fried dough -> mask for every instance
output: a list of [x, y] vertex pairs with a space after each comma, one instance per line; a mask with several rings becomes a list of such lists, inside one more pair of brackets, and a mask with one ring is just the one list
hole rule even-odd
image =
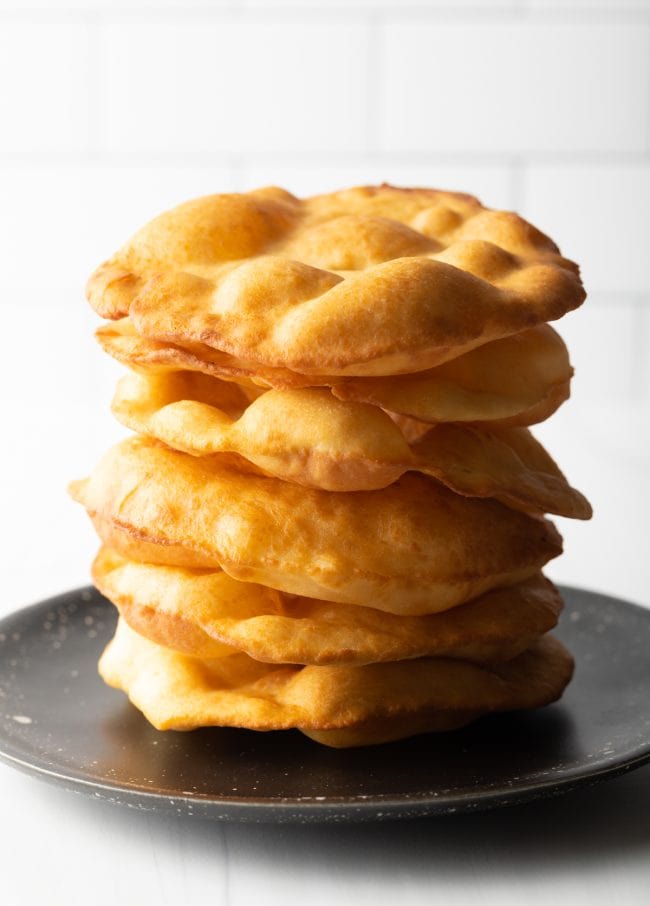
[[71, 495], [85, 507], [103, 544], [93, 564], [94, 583], [121, 613], [116, 632], [98, 665], [105, 682], [124, 691], [156, 728], [240, 727], [263, 731], [295, 728], [325, 746], [362, 746], [460, 727], [487, 713], [542, 706], [557, 699], [572, 676], [572, 656], [550, 635], [563, 606], [558, 590], [539, 571], [562, 550], [562, 539], [545, 514], [590, 519], [591, 507], [527, 428], [545, 420], [569, 397], [573, 371], [565, 344], [549, 324], [580, 305], [585, 297], [577, 265], [562, 257], [554, 242], [516, 214], [488, 209], [468, 194], [380, 185], [299, 198], [277, 187], [197, 198], [154, 218], [91, 276], [87, 299], [105, 322], [96, 332], [103, 349], [131, 370], [118, 384], [112, 412], [137, 435], [112, 447], [88, 479], [71, 483]]
[[89, 479], [71, 485], [72, 495], [105, 524], [118, 526], [129, 536], [148, 545], [148, 560], [157, 546], [181, 548], [188, 556], [183, 565], [220, 567], [235, 579], [267, 585], [289, 593], [345, 603], [366, 605], [390, 612], [415, 615], [448, 609], [495, 587], [512, 584], [536, 574], [547, 561], [561, 552], [561, 538], [549, 522], [517, 512], [495, 501], [462, 498], [431, 478], [410, 473], [385, 489], [342, 494], [305, 488], [276, 479], [241, 473], [220, 464], [218, 457], [193, 458], [139, 437], [121, 442], [109, 451]]
[[138, 335], [129, 319], [100, 327], [96, 333], [101, 346], [113, 357], [137, 371], [158, 374], [176, 370], [194, 371], [252, 388], [297, 389], [309, 387], [329, 387], [339, 399], [368, 403], [430, 423], [457, 422], [499, 427], [510, 425], [530, 425], [546, 420], [569, 396], [572, 371], [566, 347], [557, 333], [546, 324], [484, 345], [461, 356], [445, 365], [412, 375], [342, 379], [329, 375], [302, 375], [283, 369], [257, 368], [252, 364], [196, 344], [191, 348], [149, 340]]
[[132, 373], [120, 380], [113, 402], [113, 412], [123, 424], [135, 431], [158, 439], [174, 449], [196, 456], [234, 454], [252, 470], [310, 487], [342, 492], [379, 489], [392, 483], [410, 469], [430, 475], [464, 496], [492, 497], [521, 510], [541, 513], [549, 512], [570, 517], [589, 518], [591, 511], [585, 498], [569, 486], [554, 462], [526, 429], [515, 428], [486, 432], [451, 424], [434, 427], [416, 444], [410, 448], [396, 423], [377, 406], [337, 400], [326, 390], [315, 388], [264, 392], [250, 404], [245, 390], [237, 385], [191, 372]]
[[566, 347], [560, 336], [548, 324], [481, 346], [430, 371], [396, 377], [351, 379], [332, 385], [332, 391], [339, 399], [363, 401], [428, 423], [447, 422], [472, 423], [496, 427], [533, 425], [547, 419], [570, 396], [570, 382], [573, 372]]
[[557, 639], [547, 635], [511, 661], [486, 666], [445, 658], [430, 658], [360, 666], [281, 666], [264, 664], [241, 654], [211, 659], [198, 659], [158, 645], [140, 636], [120, 619], [115, 636], [103, 654], [98, 668], [107, 684], [125, 691], [132, 702], [158, 730], [188, 730], [208, 726], [230, 726], [261, 730], [297, 728], [321, 743], [337, 747], [369, 745], [425, 732], [457, 727], [482, 714], [543, 706], [558, 698], [572, 675], [573, 659]]
[[458, 658], [481, 663], [511, 659], [556, 625], [563, 603], [553, 584], [540, 575], [513, 586], [494, 590], [469, 603], [435, 615], [400, 617], [368, 607], [338, 604], [285, 594], [258, 584], [237, 582], [221, 570], [196, 570], [150, 564], [129, 560], [104, 546], [93, 563], [93, 580], [98, 589], [117, 606], [124, 619], [141, 635], [164, 646], [199, 657], [222, 657], [237, 649], [262, 662], [297, 664], [362, 664], [431, 656]]
[[560, 256], [553, 242], [515, 214], [488, 210], [471, 196], [382, 186], [358, 188], [302, 200], [276, 187], [242, 194], [205, 196], [166, 212], [147, 225], [93, 275], [88, 286], [89, 301], [101, 316], [114, 319], [130, 315], [138, 334], [165, 343], [199, 343], [264, 368], [285, 368], [304, 375], [371, 376], [418, 372], [440, 364], [485, 343], [555, 319], [581, 304], [584, 294], [576, 266]]

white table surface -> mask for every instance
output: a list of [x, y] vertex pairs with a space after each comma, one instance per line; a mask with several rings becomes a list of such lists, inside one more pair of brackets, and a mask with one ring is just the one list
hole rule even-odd
[[443, 904], [447, 906], [546, 906], [559, 903], [579, 906], [646, 906], [650, 900], [650, 768], [552, 799], [493, 812], [377, 824], [338, 826], [290, 826], [227, 824], [140, 812], [64, 792], [0, 765], [0, 799], [2, 806], [0, 901], [6, 906], [140, 906], [194, 904], [249, 906], [256, 904], [306, 903], [312, 906]]
[[[490, 813], [373, 825], [323, 827], [228, 825], [136, 812], [55, 789], [0, 764], [0, 906], [116, 906], [198, 903], [250, 905], [292, 902], [356, 904], [430, 903], [497, 906], [546, 904], [647, 906], [650, 902], [650, 768], [551, 800]], [[49, 305], [37, 311], [17, 301], [8, 320], [16, 337], [30, 336], [30, 367], [26, 367], [23, 342], [6, 342], [0, 362], [4, 435], [0, 450], [0, 490], [4, 507], [0, 524], [0, 614], [88, 581], [88, 564], [97, 545], [85, 516], [65, 498], [65, 481], [82, 476], [120, 433], [107, 412], [112, 386], [119, 369], [101, 355], [89, 337], [94, 321], [84, 308]], [[597, 515], [588, 525], [560, 520], [567, 552], [547, 570], [552, 578], [650, 604], [647, 516], [650, 491], [648, 395], [610, 398], [592, 390], [600, 372], [594, 364], [592, 381], [577, 382], [573, 400], [537, 431], [574, 482], [592, 499]]]

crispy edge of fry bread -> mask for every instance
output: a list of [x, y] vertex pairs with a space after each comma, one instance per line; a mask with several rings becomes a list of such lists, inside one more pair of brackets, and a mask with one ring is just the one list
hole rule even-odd
[[125, 691], [132, 702], [158, 730], [188, 730], [208, 726], [227, 726], [261, 730], [297, 728], [319, 742], [336, 747], [374, 744], [423, 732], [448, 729], [477, 716], [500, 711], [540, 707], [558, 699], [571, 677], [574, 664], [570, 654], [558, 640], [547, 634], [511, 661], [487, 666], [446, 658], [430, 658], [357, 666], [300, 667], [262, 664], [243, 654], [204, 660], [167, 649], [139, 636], [121, 619], [115, 636], [102, 655], [99, 665], [100, 676], [110, 685]]

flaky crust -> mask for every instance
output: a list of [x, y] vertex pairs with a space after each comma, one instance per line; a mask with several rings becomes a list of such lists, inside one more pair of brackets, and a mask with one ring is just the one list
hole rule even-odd
[[342, 746], [372, 744], [424, 732], [457, 727], [484, 713], [539, 707], [557, 699], [571, 677], [574, 661], [559, 641], [547, 635], [510, 662], [483, 666], [459, 660], [431, 658], [361, 666], [300, 667], [265, 665], [242, 654], [208, 660], [197, 659], [156, 645], [137, 634], [120, 620], [116, 635], [100, 659], [99, 672], [109, 685], [122, 689], [157, 729], [188, 730], [205, 726], [231, 726], [262, 730], [297, 728], [325, 745]]
[[237, 472], [220, 464], [218, 457], [197, 459], [165, 448], [155, 442], [133, 437], [112, 448], [89, 479], [72, 485], [72, 495], [103, 523], [119, 528], [136, 543], [147, 543], [146, 559], [155, 562], [155, 546], [185, 551], [188, 560], [163, 560], [196, 567], [219, 566], [234, 578], [264, 584], [286, 592], [346, 603], [367, 605], [391, 612], [412, 615], [448, 609], [494, 587], [511, 584], [536, 574], [547, 561], [561, 552], [561, 540], [551, 523], [516, 512], [492, 500], [475, 500], [455, 495], [435, 480], [410, 473], [386, 489], [342, 494], [302, 488], [281, 480]]
[[263, 368], [284, 368], [297, 373], [354, 376], [411, 373], [434, 367], [475, 347], [559, 317], [583, 302], [584, 294], [575, 265], [562, 258], [553, 242], [515, 214], [487, 210], [473, 197], [451, 193], [368, 186], [301, 200], [275, 187], [239, 195], [212, 195], [186, 203], [155, 218], [94, 274], [88, 285], [89, 301], [101, 316], [114, 319], [129, 315], [138, 333], [162, 343], [202, 344]]

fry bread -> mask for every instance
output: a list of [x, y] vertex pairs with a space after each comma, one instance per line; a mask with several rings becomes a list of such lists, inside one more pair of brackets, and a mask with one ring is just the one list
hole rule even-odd
[[429, 731], [455, 728], [482, 714], [542, 706], [557, 699], [571, 677], [574, 662], [564, 647], [552, 636], [545, 636], [513, 660], [488, 667], [459, 660], [432, 658], [359, 666], [308, 667], [267, 665], [241, 654], [202, 660], [167, 649], [143, 638], [120, 619], [115, 637], [102, 655], [99, 666], [101, 676], [110, 685], [125, 691], [132, 702], [158, 730], [187, 730], [209, 726], [226, 726], [265, 730], [297, 728], [323, 744], [339, 747], [373, 744]]
[[393, 375], [427, 370], [485, 343], [555, 319], [581, 304], [584, 294], [576, 266], [560, 256], [553, 242], [517, 215], [485, 209], [471, 196], [425, 190], [406, 190], [383, 186], [359, 188], [301, 200], [276, 187], [243, 194], [206, 196], [181, 205], [151, 221], [93, 275], [88, 286], [89, 301], [101, 316], [115, 319], [130, 315], [138, 334], [163, 343], [202, 344], [264, 368], [283, 368], [302, 374], [349, 376]]
[[400, 617], [367, 607], [338, 604], [287, 594], [253, 583], [238, 582], [220, 570], [195, 570], [149, 564], [130, 560], [104, 546], [93, 563], [93, 579], [98, 589], [117, 606], [127, 623], [141, 635], [164, 646], [199, 657], [218, 657], [232, 654], [235, 648], [262, 662], [298, 664], [361, 664], [430, 656], [458, 658], [483, 663], [511, 659], [556, 625], [563, 603], [553, 584], [540, 575], [513, 586], [494, 590], [469, 603], [440, 614]]
[[311, 387], [329, 387], [339, 399], [371, 403], [384, 409], [430, 423], [447, 422], [470, 423], [486, 426], [530, 425], [546, 420], [569, 396], [572, 371], [566, 347], [557, 333], [547, 324], [481, 346], [442, 366], [411, 375], [342, 379], [329, 375], [302, 375], [283, 369], [257, 368], [251, 364], [195, 343], [191, 348], [149, 340], [138, 335], [129, 318], [99, 328], [95, 335], [106, 352], [136, 371], [158, 374], [182, 370], [197, 372], [252, 388], [297, 389]]
[[120, 381], [112, 404], [115, 416], [134, 431], [156, 438], [174, 449], [196, 456], [235, 454], [243, 467], [310, 487], [341, 492], [378, 489], [391, 484], [407, 471], [416, 470], [435, 477], [451, 489], [466, 496], [493, 497], [524, 511], [588, 518], [592, 513], [586, 500], [568, 484], [554, 462], [526, 429], [514, 428], [483, 432], [459, 425], [438, 425], [410, 448], [396, 423], [377, 406], [336, 399], [325, 389], [274, 390], [261, 394], [250, 405], [245, 390], [237, 385], [192, 372], [132, 373]]
[[345, 603], [368, 605], [394, 613], [415, 615], [443, 610], [469, 600], [494, 587], [512, 584], [536, 574], [547, 561], [561, 552], [561, 538], [549, 522], [517, 512], [497, 502], [460, 497], [430, 478], [410, 473], [385, 489], [342, 494], [303, 488], [281, 480], [241, 473], [222, 465], [218, 457], [196, 458], [164, 448], [153, 441], [133, 437], [111, 448], [88, 480], [73, 483], [70, 493], [104, 524], [118, 528], [136, 543], [148, 544], [146, 560], [151, 560], [156, 547], [181, 549], [188, 555], [183, 565], [220, 567], [234, 578], [266, 585], [290, 593]]

